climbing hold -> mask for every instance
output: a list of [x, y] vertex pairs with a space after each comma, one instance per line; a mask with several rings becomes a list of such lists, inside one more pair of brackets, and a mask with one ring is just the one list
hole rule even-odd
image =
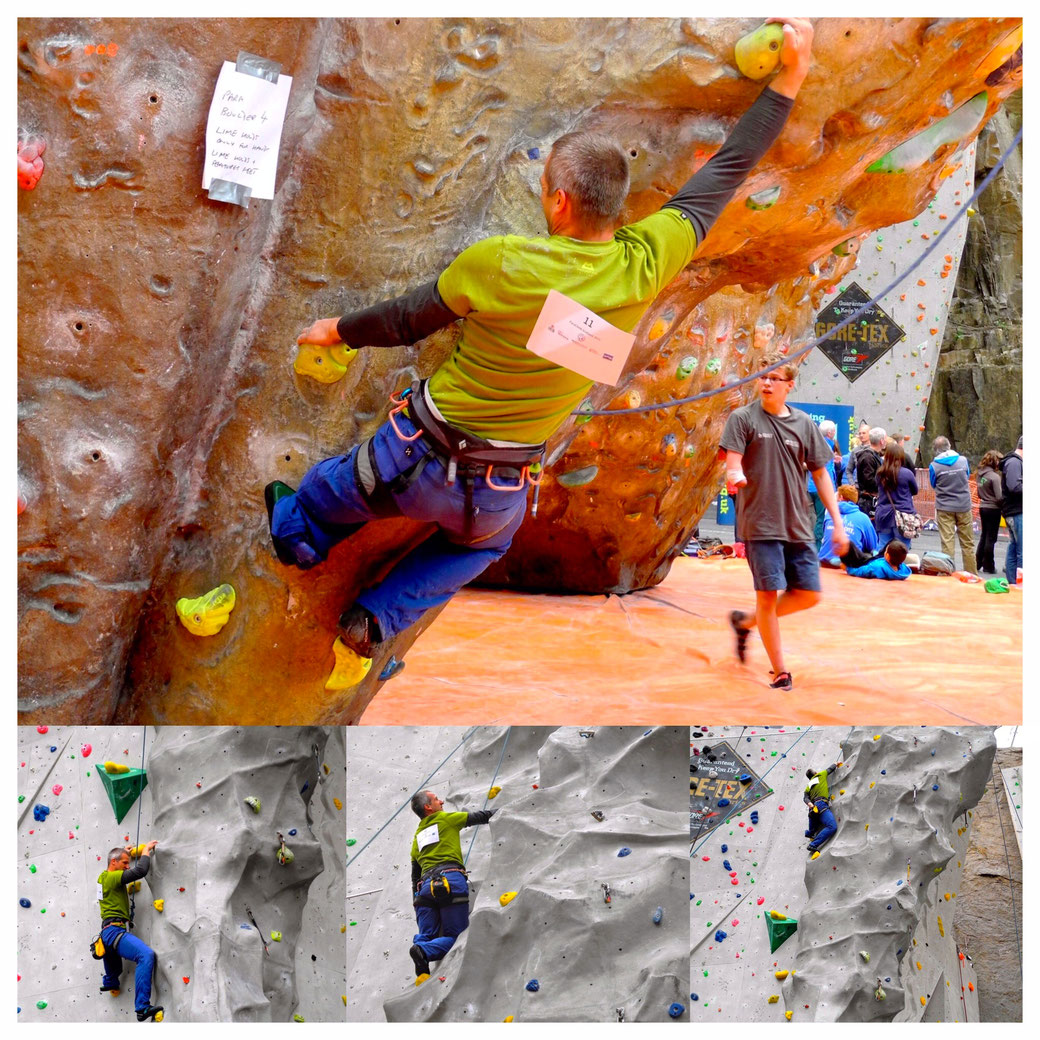
[[532, 979], [526, 984], [525, 989], [531, 992], [537, 992], [540, 987], [539, 983], [537, 979]]
[[715, 933], [714, 937], [716, 942], [721, 942], [727, 937], [727, 933], [719, 928]]
[[391, 655], [389, 660], [380, 673], [379, 678], [379, 682], [384, 682], [400, 673], [405, 668], [405, 662], [397, 660], [395, 655]]
[[778, 1002], [780, 998], [778, 994], [775, 994], [768, 997], [767, 1003], [774, 1004]]
[[36, 1002], [36, 1007], [41, 1010], [45, 1009], [47, 1006], [47, 1001], [41, 1000]]
[[972, 133], [979, 125], [986, 112], [988, 101], [987, 93], [983, 90], [950, 114], [901, 144], [868, 166], [866, 173], [903, 173], [923, 166], [940, 147], [958, 142]]
[[865, 963], [869, 963], [870, 960], [870, 956], [869, 952], [860, 950], [859, 953], [860, 956]]
[[36, 822], [43, 822], [50, 813], [49, 807], [41, 804], [34, 805], [33, 815]]
[[333, 802], [337, 810], [342, 810], [343, 806], [342, 801], [338, 797], [334, 797]]
[[430, 976], [428, 973], [424, 973], [415, 978], [415, 986], [418, 986], [430, 978]]
[[721, 846], [721, 852], [724, 854], [728, 852], [728, 845], [724, 843]]
[[83, 758], [89, 758], [92, 752], [92, 745], [88, 743], [82, 745], [80, 749], [80, 753]]
[[31, 908], [31, 901], [25, 897], [19, 899], [19, 903], [21, 907], [26, 908]]
[[[592, 403], [589, 399], [585, 399], [578, 408], [577, 411], [581, 413], [589, 413], [593, 411], [594, 407]], [[589, 421], [593, 416], [589, 414], [583, 414], [575, 420], [576, 425], [583, 425]]]
[[878, 1002], [885, 1000], [887, 995], [880, 983], [874, 993], [875, 1000], [880, 1001]]
[[686, 1011], [685, 1006], [678, 1002], [674, 1002], [669, 1006], [668, 1011], [669, 1016], [673, 1018], [678, 1018]]
[[504, 907], [516, 897], [518, 893], [514, 891], [502, 893], [499, 898], [500, 905]]
[[243, 799], [244, 803], [251, 808], [254, 814], [260, 814], [262, 806], [259, 798], [253, 796], [249, 796]]
[[293, 1017], [293, 1021], [302, 1023], [306, 1021], [303, 1015], [298, 1013], [294, 1013]]
[[756, 900], [757, 905], [761, 905], [765, 902], [765, 897], [760, 897]]
[[939, 789], [938, 784], [933, 784], [932, 786], [932, 790], [935, 791], [937, 791]]
[[774, 186], [749, 195], [746, 201], [746, 206], [751, 209], [758, 211], [767, 209], [772, 207], [780, 197], [782, 189], [780, 185]]
[[791, 1021], [793, 1015], [793, 1011], [789, 1010], [785, 1012], [785, 1018], [787, 1021]]
[[331, 691], [344, 690], [355, 686], [362, 681], [372, 667], [372, 659], [362, 657], [344, 643], [338, 636], [333, 645], [333, 651], [335, 655], [335, 665], [325, 684], [325, 689]]
[[158, 912], [162, 913], [164, 908], [164, 899], [160, 898], [153, 901], [153, 906]]
[[728, 860], [724, 860], [723, 865], [724, 869], [728, 872], [732, 872], [732, 868]]
[[690, 354], [682, 358], [677, 368], [676, 375], [676, 379], [684, 379], [689, 377], [697, 367], [699, 358]]
[[340, 344], [329, 347], [305, 343], [298, 345], [298, 352], [293, 365], [294, 370], [297, 374], [309, 376], [319, 382], [327, 384], [339, 381], [346, 374], [347, 366], [357, 353], [356, 349]]
[[347, 846], [353, 846], [358, 840], [353, 838], [349, 838], [345, 841]]
[[130, 771], [130, 767], [124, 764], [113, 762], [115, 761], [104, 761], [103, 766], [104, 772], [110, 775], [127, 773]]
[[627, 856], [631, 853], [631, 849], [627, 847], [622, 847], [617, 854], [618, 858]]
[[652, 914], [652, 922], [656, 925], [660, 925], [663, 919], [663, 913], [664, 915], [663, 907], [658, 906]]
[[599, 810], [592, 810], [591, 814], [597, 822], [603, 822], [604, 818], [604, 813]]
[[277, 852], [276, 857], [279, 863], [284, 866], [293, 863], [294, 859], [294, 854], [283, 842]]
[[783, 40], [783, 26], [779, 23], [767, 23], [739, 39], [735, 46], [735, 58], [738, 69], [746, 77], [755, 80], [763, 79], [776, 69], [779, 61]]
[[495, 798], [501, 790], [501, 786], [493, 786], [489, 790], [487, 798], [491, 799]]
[[776, 979], [781, 981], [787, 978], [789, 974], [789, 970], [779, 970], [774, 973]]
[[29, 868], [30, 873], [31, 873], [35, 874], [37, 871], [37, 867], [33, 863]]
[[23, 190], [33, 190], [44, 173], [44, 162], [42, 156], [46, 149], [46, 142], [42, 138], [33, 140], [21, 141], [17, 142], [17, 180], [19, 188]]
[[713, 375], [718, 374], [722, 367], [720, 359], [716, 358], [711, 358], [706, 364], [705, 368], [706, 372]]
[[725, 798], [721, 798], [717, 803], [719, 807], [724, 807], [730, 805], [730, 800]]
[[36, 728], [38, 733], [43, 734], [47, 734], [49, 727], [45, 725], [41, 725]]
[[294, 828], [288, 831], [289, 836], [294, 836], [297, 834], [297, 830]]
[[583, 486], [591, 482], [598, 475], [598, 466], [594, 465], [585, 467], [562, 474], [557, 477], [557, 483], [565, 487], [576, 487]]
[[282, 931], [272, 930], [270, 933], [270, 937], [272, 941], [277, 942], [282, 942]]
[[193, 635], [202, 637], [214, 635], [224, 627], [236, 602], [235, 591], [231, 585], [225, 583], [195, 599], [181, 598], [175, 604], [176, 612], [183, 626]]

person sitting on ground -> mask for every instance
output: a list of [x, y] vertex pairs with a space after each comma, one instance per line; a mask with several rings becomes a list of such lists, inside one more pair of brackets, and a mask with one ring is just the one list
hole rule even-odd
[[461, 847], [460, 830], [466, 827], [488, 823], [496, 810], [492, 809], [469, 812], [443, 812], [443, 801], [431, 791], [421, 791], [413, 794], [411, 808], [421, 820], [414, 837], [411, 850], [411, 867], [413, 899], [418, 929], [409, 952], [415, 966], [416, 977], [430, 973], [430, 961], [443, 959], [469, 923], [469, 891]]
[[877, 501], [874, 524], [880, 543], [884, 544], [894, 539], [901, 541], [909, 549], [911, 542], [897, 527], [896, 512], [916, 513], [914, 498], [919, 491], [914, 470], [905, 466], [905, 453], [900, 445], [892, 442], [886, 445], [882, 463], [876, 473]]
[[834, 763], [824, 770], [816, 771], [812, 768], [806, 769], [806, 776], [810, 782], [803, 792], [803, 802], [808, 806], [808, 827], [804, 837], [811, 838], [808, 848], [811, 854], [816, 852], [837, 832], [837, 822], [830, 807], [831, 797], [829, 792], [828, 777], [834, 773], [841, 763]]
[[999, 533], [1003, 498], [1003, 488], [1000, 471], [1001, 456], [998, 451], [990, 450], [983, 455], [976, 477], [976, 484], [978, 495], [981, 532], [976, 554], [979, 573], [996, 574], [994, 554]]
[[[872, 556], [877, 552], [879, 545], [878, 536], [868, 517], [858, 509], [858, 491], [853, 485], [843, 484], [837, 490], [838, 503], [844, 530], [851, 546], [855, 546], [863, 555]], [[823, 539], [819, 553], [819, 558], [822, 565], [838, 569], [841, 565], [841, 560], [835, 552], [833, 538], [834, 520], [827, 514], [824, 523]]]
[[114, 848], [109, 851], [107, 868], [97, 878], [97, 895], [101, 917], [101, 938], [105, 951], [103, 958], [104, 974], [100, 991], [118, 993], [123, 959], [135, 961], [135, 1009], [138, 1021], [147, 1021], [164, 1009], [151, 1004], [152, 979], [155, 960], [155, 952], [142, 941], [131, 934], [132, 924], [129, 897], [126, 886], [146, 876], [150, 868], [150, 855], [158, 843], [152, 840], [145, 844], [136, 865], [130, 866], [132, 846]]
[[631, 332], [659, 293], [685, 269], [718, 215], [779, 136], [810, 66], [813, 25], [808, 19], [778, 19], [784, 23], [779, 71], [712, 156], [661, 209], [634, 223], [618, 227], [630, 185], [628, 155], [617, 141], [599, 134], [575, 131], [554, 142], [541, 176], [541, 204], [550, 236], [498, 235], [470, 244], [436, 279], [409, 294], [339, 318], [322, 318], [299, 334], [298, 343], [329, 347], [342, 343], [367, 349], [414, 343], [462, 318], [460, 339], [442, 365], [404, 400], [372, 437], [345, 454], [316, 463], [295, 490], [278, 480], [267, 485], [264, 495], [275, 553], [282, 563], [306, 569], [325, 561], [331, 548], [370, 520], [403, 516], [437, 525], [434, 534], [405, 554], [379, 582], [365, 589], [340, 617], [339, 639], [357, 658], [342, 676], [360, 681], [379, 646], [445, 602], [506, 552], [527, 511], [527, 486], [543, 457], [546, 440], [571, 418], [593, 385], [591, 378], [546, 360], [527, 346], [551, 289], [560, 293], [624, 331]]
[[861, 566], [847, 568], [847, 573], [856, 577], [890, 580], [904, 580], [910, 577], [912, 572], [905, 561], [907, 556], [907, 546], [901, 541], [894, 539], [887, 543], [883, 555], [878, 556]]

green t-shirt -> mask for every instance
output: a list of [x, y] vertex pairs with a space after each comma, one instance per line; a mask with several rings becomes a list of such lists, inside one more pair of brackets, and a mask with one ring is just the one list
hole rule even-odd
[[514, 235], [490, 237], [465, 249], [440, 276], [437, 287], [446, 305], [465, 318], [456, 349], [429, 380], [430, 395], [446, 421], [484, 438], [534, 444], [547, 439], [579, 405], [593, 384], [589, 379], [529, 352], [525, 347], [550, 289], [557, 291], [593, 311], [616, 327], [630, 333], [658, 293], [688, 264], [698, 243], [691, 222], [678, 210], [667, 207], [638, 222], [619, 229], [609, 241], [592, 242], [561, 237], [529, 238]]
[[112, 871], [104, 870], [97, 879], [98, 887], [97, 896], [102, 920], [113, 918], [128, 920], [130, 915], [129, 906], [129, 899], [125, 885], [122, 880], [124, 871]]
[[463, 860], [461, 845], [460, 830], [467, 825], [468, 812], [450, 812], [439, 811], [424, 818], [418, 826], [411, 849], [411, 858], [419, 863], [422, 874], [441, 863], [450, 862], [462, 864]]
[[814, 802], [818, 798], [829, 799], [828, 771], [824, 770], [816, 774], [812, 783], [806, 787], [805, 791]]

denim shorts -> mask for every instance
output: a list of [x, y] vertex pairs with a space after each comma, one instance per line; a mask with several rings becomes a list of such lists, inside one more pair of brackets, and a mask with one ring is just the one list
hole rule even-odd
[[814, 545], [773, 540], [747, 542], [745, 546], [747, 559], [752, 572], [755, 591], [775, 591], [796, 589], [819, 592], [821, 588], [819, 573], [819, 559]]

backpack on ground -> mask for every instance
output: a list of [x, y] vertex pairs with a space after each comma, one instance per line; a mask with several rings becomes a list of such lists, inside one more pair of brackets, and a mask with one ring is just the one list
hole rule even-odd
[[955, 568], [954, 560], [948, 555], [939, 551], [930, 550], [925, 552], [921, 555], [920, 574], [947, 575], [953, 575]]

